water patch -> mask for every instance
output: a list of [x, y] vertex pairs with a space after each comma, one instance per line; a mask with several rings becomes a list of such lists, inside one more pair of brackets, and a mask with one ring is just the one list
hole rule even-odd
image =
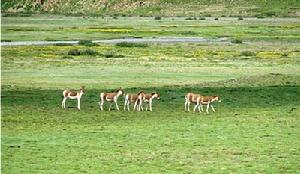
[[[208, 42], [221, 43], [225, 43], [229, 42], [229, 39], [225, 37], [219, 38], [213, 38], [193, 37], [158, 37], [156, 38], [124, 38], [116, 39], [98, 40], [91, 41], [94, 43], [115, 44], [123, 42], [138, 43], [204, 43]], [[20, 46], [39, 45], [45, 45], [66, 44], [77, 44], [80, 42], [78, 41], [15, 41], [11, 42], [1, 42], [1, 46]]]

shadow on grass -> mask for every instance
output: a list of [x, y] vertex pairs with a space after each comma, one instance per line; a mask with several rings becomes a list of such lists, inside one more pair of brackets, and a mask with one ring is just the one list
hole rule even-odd
[[[199, 93], [203, 95], [219, 95], [222, 101], [221, 106], [239, 108], [247, 107], [264, 107], [291, 106], [298, 105], [300, 100], [300, 91], [298, 86], [251, 87], [182, 87], [178, 86], [178, 87], [141, 88], [135, 88], [125, 89], [125, 93], [129, 92], [132, 93], [138, 93], [141, 89], [148, 93], [155, 91], [159, 93], [161, 97], [161, 101], [155, 101], [162, 107], [169, 110], [175, 109], [184, 105], [184, 95], [189, 92]], [[61, 106], [62, 96], [62, 90], [52, 90], [30, 89], [8, 90], [4, 88], [2, 90], [2, 106], [28, 106], [33, 107], [56, 108]], [[87, 89], [81, 100], [82, 108], [98, 108], [99, 94], [104, 90], [92, 89]], [[67, 100], [68, 106], [71, 107], [76, 107], [76, 100]], [[118, 102], [121, 108], [123, 105], [124, 97], [120, 97]]]

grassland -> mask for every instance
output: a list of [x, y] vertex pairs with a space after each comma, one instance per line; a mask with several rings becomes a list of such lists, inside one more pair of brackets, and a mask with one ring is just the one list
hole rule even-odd
[[[224, 20], [189, 21], [182, 18], [168, 18], [159, 22], [149, 18], [122, 18], [106, 21], [102, 18], [46, 17], [37, 16], [28, 18], [17, 18], [13, 17], [3, 18], [2, 39], [19, 40], [38, 40], [42, 38], [74, 40], [122, 37], [127, 36], [110, 33], [104, 36], [101, 32], [87, 34], [86, 29], [90, 27], [116, 29], [132, 28], [133, 32], [129, 36], [156, 37], [161, 36], [159, 32], [147, 35], [143, 33], [139, 35], [139, 27], [148, 30], [160, 29], [165, 25], [175, 25], [179, 31], [188, 31], [196, 28], [194, 32], [205, 33], [196, 36], [209, 37], [216, 37], [224, 31], [232, 38], [242, 38], [243, 43], [239, 44], [232, 43], [148, 44], [143, 47], [122, 47], [110, 44], [99, 44], [92, 46], [73, 45], [61, 46], [26, 46], [2, 47], [2, 86], [2, 120], [1, 131], [2, 167], [1, 172], [6, 173], [299, 173], [300, 145], [300, 102], [300, 56], [297, 18], [281, 19], [246, 19], [241, 21], [231, 18]], [[148, 92], [156, 91], [160, 93], [162, 99], [154, 102], [153, 112], [99, 111], [97, 102], [101, 91], [110, 91], [122, 86], [126, 92], [137, 92], [142, 89]], [[184, 113], [184, 94], [191, 91], [208, 95], [219, 94], [223, 102], [215, 105], [216, 113]], [[62, 90], [66, 88], [77, 89], [84, 84], [87, 90], [82, 99], [81, 111], [75, 110], [76, 102], [68, 100], [66, 110], [60, 108]], [[95, 51], [96, 55], [67, 55], [71, 49], [85, 50], [89, 49]], [[260, 34], [250, 34], [257, 39], [249, 39], [245, 31], [259, 30]], [[214, 27], [210, 30], [206, 27], [219, 25], [220, 31], [215, 33]], [[25, 31], [27, 27], [36, 28], [36, 34]], [[62, 32], [57, 35], [54, 28], [62, 28]], [[43, 26], [42, 21], [53, 21]], [[236, 28], [228, 29], [231, 22]], [[123, 97], [118, 104], [123, 107]], [[84, 32], [74, 33], [78, 28]], [[264, 32], [270, 28], [275, 32]], [[43, 32], [38, 32], [43, 28], [48, 28]]]
[[[280, 0], [237, 0], [233, 1], [225, 0], [156, 0], [146, 0], [142, 1], [138, 0], [118, 0], [110, 1], [102, 0], [98, 1], [60, 0], [45, 1], [43, 0], [39, 1], [31, 0], [1, 0], [1, 12], [10, 13], [6, 15], [26, 15], [34, 13], [47, 13], [54, 14], [77, 15], [102, 16], [106, 15], [115, 16], [193, 16], [215, 16], [219, 17], [224, 16], [251, 16], [270, 17], [274, 16], [279, 17], [292, 17], [299, 16], [300, 4], [298, 0], [290, 0], [286, 1]], [[139, 3], [143, 1], [143, 5]]]
[[[122, 112], [98, 112], [97, 103], [99, 90], [90, 89], [82, 100], [82, 110], [79, 112], [72, 108], [65, 110], [60, 109], [60, 90], [27, 89], [7, 91], [3, 92], [2, 155], [3, 173], [129, 173], [219, 173], [297, 173], [299, 169], [299, 87], [285, 86], [276, 87], [206, 88], [199, 87], [191, 88], [146, 88], [147, 91], [157, 90], [162, 94], [162, 101], [154, 102], [154, 112], [150, 113]], [[217, 112], [213, 114], [183, 113], [183, 94], [191, 90], [206, 93], [218, 93], [222, 96], [224, 103], [217, 105]], [[69, 107], [75, 106], [75, 102], [68, 102]], [[127, 89], [125, 91], [136, 91], [137, 89]]]
[[156, 37], [177, 36], [218, 38], [222, 37], [237, 38], [252, 41], [292, 41], [299, 40], [299, 18], [266, 18], [262, 19], [252, 18], [246, 18], [239, 20], [235, 17], [222, 17], [217, 20], [212, 17], [205, 18], [205, 20], [186, 20], [186, 17], [163, 18], [162, 20], [156, 20], [152, 17], [121, 17], [117, 19], [110, 17], [100, 18], [102, 17], [69, 17], [59, 16], [38, 15], [31, 17], [8, 17], [2, 18], [2, 40], [16, 41], [39, 40], [80, 40], [84, 39], [93, 40], [107, 39], [125, 37]]

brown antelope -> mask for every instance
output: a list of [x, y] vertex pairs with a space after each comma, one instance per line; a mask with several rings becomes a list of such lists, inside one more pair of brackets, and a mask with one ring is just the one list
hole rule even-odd
[[221, 99], [220, 101], [219, 96], [201, 96], [200, 99], [200, 107], [203, 112], [203, 109], [202, 104], [207, 105], [206, 112], [209, 113], [208, 110], [209, 110], [209, 106], [211, 106], [211, 108], [213, 111], [214, 113], [215, 111], [215, 110], [212, 104], [212, 103], [216, 101], [221, 102]]
[[[152, 111], [152, 105], [153, 99], [157, 98], [159, 101], [160, 97], [159, 94], [156, 92], [154, 92], [150, 94], [144, 94], [142, 95], [142, 99], [143, 100], [139, 101], [139, 111], [140, 109], [143, 110], [143, 106], [142, 103], [145, 102], [146, 104], [146, 111], [148, 110], [148, 106], [149, 104], [149, 110]], [[148, 102], [148, 105], [147, 104]]]
[[64, 90], [63, 93], [62, 108], [65, 108], [65, 103], [67, 99], [77, 99], [77, 107], [79, 111], [80, 109], [80, 99], [84, 93], [84, 86], [81, 87], [79, 92], [77, 91]]
[[110, 103], [109, 112], [111, 109], [112, 102], [114, 102], [116, 106], [116, 109], [119, 110], [118, 103], [117, 105], [117, 101], [119, 97], [119, 96], [123, 95], [124, 91], [121, 88], [115, 91], [116, 92], [108, 93], [102, 92], [100, 95], [99, 104], [101, 112], [103, 109], [103, 105], [105, 101], [111, 102]]
[[191, 93], [187, 93], [185, 96], [185, 111], [188, 111], [189, 113], [190, 109], [190, 103], [194, 103], [196, 104], [194, 108], [194, 113], [197, 107], [200, 113], [201, 111], [199, 107], [200, 105], [200, 101], [201, 95], [199, 94]]
[[125, 97], [124, 111], [125, 111], [127, 106], [127, 110], [130, 111], [130, 103], [134, 102], [134, 106], [133, 110], [135, 110], [140, 111], [140, 107], [139, 107], [142, 103], [142, 95], [143, 97], [145, 93], [142, 91], [141, 91], [137, 94], [133, 94], [127, 93]]

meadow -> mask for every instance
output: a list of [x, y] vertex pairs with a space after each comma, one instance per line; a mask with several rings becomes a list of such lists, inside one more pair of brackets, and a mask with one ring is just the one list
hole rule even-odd
[[95, 40], [128, 37], [162, 37], [166, 36], [189, 37], [201, 37], [216, 38], [227, 37], [253, 41], [295, 41], [299, 40], [299, 18], [261, 18], [252, 17], [239, 19], [238, 17], [218, 17], [216, 21], [216, 17], [196, 17], [195, 19], [190, 17], [163, 17], [159, 21], [152, 17], [120, 17], [116, 18], [112, 17], [71, 17], [52, 15], [34, 15], [30, 17], [5, 17], [2, 21], [2, 40], [7, 41], [20, 41], [43, 40], [47, 41], [64, 40]]
[[[12, 41], [27, 40], [92, 40], [125, 37], [145, 37], [192, 36], [211, 38], [226, 37], [230, 40], [241, 39], [242, 43], [227, 42], [223, 43], [178, 43], [162, 44], [158, 43], [126, 46], [110, 44], [31, 46], [1, 46], [1, 69], [2, 73], [1, 97], [2, 113], [1, 149], [2, 167], [1, 172], [6, 173], [300, 173], [300, 114], [300, 73], [299, 18], [246, 18], [242, 20], [235, 18], [196, 20], [187, 20], [183, 18], [164, 18], [158, 21], [153, 18], [121, 17], [117, 19], [107, 18], [89, 18], [40, 15], [29, 17], [2, 17], [2, 40]], [[157, 91], [162, 99], [154, 101], [153, 112], [99, 111], [98, 101], [100, 92], [113, 90], [121, 87], [127, 92], [137, 92], [141, 90], [148, 92]], [[223, 102], [215, 104], [216, 112], [204, 113], [184, 112], [184, 95], [188, 92], [195, 92], [207, 95], [219, 95]], [[80, 111], [76, 110], [76, 102], [67, 100], [67, 109], [61, 109], [62, 89], [79, 89], [83, 84], [86, 88], [86, 92], [82, 98]], [[119, 106], [123, 109], [124, 98], [120, 97]], [[78, 50], [80, 55], [73, 54], [74, 50]], [[108, 109], [107, 102], [104, 109]]]

